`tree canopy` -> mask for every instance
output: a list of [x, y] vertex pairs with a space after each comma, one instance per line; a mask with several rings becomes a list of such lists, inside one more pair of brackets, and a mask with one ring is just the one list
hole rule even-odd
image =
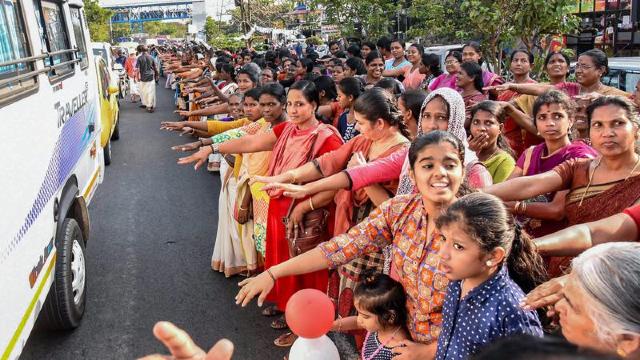
[[113, 14], [110, 10], [100, 7], [97, 0], [84, 0], [84, 7], [85, 17], [88, 24], [91, 40], [97, 42], [107, 42], [110, 40], [109, 25], [109, 20]]

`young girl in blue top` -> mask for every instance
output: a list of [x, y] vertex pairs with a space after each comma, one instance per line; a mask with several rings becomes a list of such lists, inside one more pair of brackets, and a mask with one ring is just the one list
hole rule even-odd
[[502, 201], [496, 197], [485, 193], [474, 193], [461, 198], [451, 205], [437, 221], [437, 225], [445, 239], [440, 248], [441, 267], [450, 281], [443, 308], [443, 324], [438, 340], [436, 360], [466, 359], [499, 338], [517, 334], [544, 335], [536, 312], [522, 310], [519, 305], [524, 295], [523, 290], [528, 292], [544, 281], [546, 276], [542, 260], [536, 252], [532, 240], [514, 224], [513, 217], [507, 211]]
[[361, 360], [391, 360], [393, 356], [393, 349], [398, 346], [405, 340], [410, 339], [407, 327], [406, 296], [402, 285], [385, 274], [364, 274], [364, 279], [356, 288], [354, 292], [354, 305], [359, 315], [339, 319], [334, 322], [333, 330], [342, 331], [362, 329], [367, 331], [361, 354]]

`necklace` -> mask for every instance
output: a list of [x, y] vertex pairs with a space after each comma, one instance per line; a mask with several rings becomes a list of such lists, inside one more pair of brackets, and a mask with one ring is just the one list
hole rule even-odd
[[[375, 358], [375, 357], [382, 349], [384, 347], [393, 340], [395, 336], [401, 328], [402, 327], [398, 327], [387, 341], [383, 342], [380, 342], [380, 344], [374, 352], [368, 357], [365, 356], [365, 347], [364, 344], [361, 351], [362, 359], [365, 360], [371, 360]], [[371, 335], [371, 333], [367, 333], [367, 338], [365, 341], [365, 345], [368, 339]]]
[[487, 161], [494, 157], [497, 154], [502, 150], [498, 147], [495, 151], [488, 156], [487, 156], [485, 161]]
[[[594, 176], [596, 171], [598, 168], [601, 162], [601, 158], [599, 158], [597, 163], [596, 164], [592, 173], [590, 174], [586, 189], [585, 190], [582, 194], [581, 197], [578, 207], [582, 205], [584, 199], [589, 190]], [[635, 163], [634, 167], [632, 169], [623, 181], [623, 182], [629, 179], [637, 168], [640, 163], [640, 156], [639, 156]]]

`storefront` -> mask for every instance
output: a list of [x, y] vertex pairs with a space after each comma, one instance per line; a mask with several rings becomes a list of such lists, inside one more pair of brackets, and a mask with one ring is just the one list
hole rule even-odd
[[640, 56], [640, 33], [638, 23], [640, 16], [640, 0], [577, 0], [573, 12], [581, 18], [580, 29], [577, 35], [566, 36], [566, 46], [580, 53], [593, 48], [599, 48], [603, 50], [610, 56]]

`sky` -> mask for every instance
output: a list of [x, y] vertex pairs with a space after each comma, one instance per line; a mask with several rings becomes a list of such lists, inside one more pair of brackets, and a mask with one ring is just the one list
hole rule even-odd
[[[207, 15], [219, 20], [221, 9], [222, 9], [222, 20], [228, 20], [229, 16], [225, 15], [228, 11], [234, 7], [234, 0], [205, 0], [205, 4]], [[157, 4], [170, 3], [174, 1], [170, 0], [103, 0], [99, 0], [99, 4], [102, 6], [125, 5], [130, 5], [133, 3]]]

